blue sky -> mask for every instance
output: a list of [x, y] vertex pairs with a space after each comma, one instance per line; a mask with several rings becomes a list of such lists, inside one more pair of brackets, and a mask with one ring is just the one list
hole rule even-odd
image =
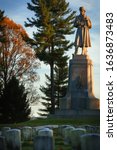
[[[88, 49], [88, 54], [89, 52], [90, 57], [93, 61], [94, 65], [94, 82], [95, 96], [99, 98], [100, 96], [100, 1], [98, 0], [65, 0], [70, 3], [69, 7], [73, 10], [78, 12], [76, 13], [79, 14], [79, 8], [80, 6], [84, 6], [86, 9], [86, 13], [88, 17], [89, 15], [91, 20], [93, 25], [92, 28], [90, 31], [91, 39], [92, 43], [92, 47]], [[24, 21], [26, 21], [26, 18], [29, 18], [34, 15], [31, 11], [27, 9], [27, 2], [29, 2], [32, 0], [0, 0], [0, 9], [5, 11], [5, 15], [16, 22], [17, 23], [22, 25], [26, 30], [30, 37], [31, 36], [32, 38], [32, 34], [36, 29], [34, 28], [25, 28], [24, 25]], [[44, 84], [45, 81], [44, 74], [48, 72], [49, 74], [49, 67], [44, 65], [42, 62], [41, 68], [38, 70], [40, 77], [39, 85]], [[69, 51], [68, 55], [71, 57], [74, 52], [74, 47]], [[71, 41], [74, 41], [75, 35], [75, 34], [72, 35], [68, 37]]]

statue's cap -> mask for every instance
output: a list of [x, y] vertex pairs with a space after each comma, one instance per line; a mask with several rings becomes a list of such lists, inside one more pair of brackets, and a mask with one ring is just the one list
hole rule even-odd
[[79, 9], [79, 11], [85, 11], [86, 13], [86, 10], [82, 5]]

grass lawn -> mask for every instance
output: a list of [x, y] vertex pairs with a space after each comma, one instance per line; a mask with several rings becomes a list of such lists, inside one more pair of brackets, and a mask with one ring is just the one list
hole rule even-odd
[[31, 127], [35, 126], [50, 125], [61, 125], [65, 124], [74, 125], [80, 125], [84, 124], [97, 125], [99, 126], [100, 124], [100, 118], [96, 118], [97, 117], [93, 118], [87, 118], [73, 119], [59, 118], [61, 119], [55, 118], [47, 118], [43, 119], [41, 118], [33, 120], [31, 120], [24, 122], [13, 124], [0, 124], [0, 127], [6, 126], [13, 127], [13, 128], [16, 127], [29, 126], [33, 126]]

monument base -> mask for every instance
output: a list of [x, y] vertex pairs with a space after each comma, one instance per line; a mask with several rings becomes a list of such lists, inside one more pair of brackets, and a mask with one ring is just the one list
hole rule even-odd
[[99, 120], [100, 116], [100, 110], [99, 109], [95, 110], [97, 109], [92, 110], [94, 109], [77, 110], [72, 109], [66, 110], [67, 109], [63, 110], [56, 110], [55, 114], [53, 115], [49, 115], [49, 117], [50, 117], [54, 118], [52, 117], [59, 118], [68, 118], [71, 119], [69, 118], [73, 119], [72, 118], [76, 119], [74, 118], [78, 119], [83, 118], [85, 119], [88, 118], [86, 119], [91, 118], [98, 118]]
[[97, 99], [94, 95], [94, 87], [93, 70], [93, 65], [92, 61], [89, 57], [88, 55], [76, 55], [70, 60], [69, 69], [69, 79], [68, 90], [66, 95], [62, 100], [61, 98], [60, 105], [60, 109], [73, 109], [77, 110], [84, 109], [99, 109], [99, 99]]
[[76, 118], [85, 117], [98, 117], [100, 116], [99, 105], [99, 99], [94, 96], [94, 88], [93, 69], [93, 65], [92, 61], [88, 55], [76, 55], [70, 60], [69, 69], [69, 80], [67, 93], [65, 97], [60, 100], [59, 106], [60, 106], [59, 110], [56, 110], [55, 115], [56, 117], [60, 117], [64, 118], [68, 117]]
[[72, 97], [67, 95], [67, 96], [61, 99], [60, 104], [60, 110], [71, 109], [75, 110], [90, 109], [94, 109], [98, 110], [100, 106], [99, 107], [100, 103], [99, 105], [99, 99], [93, 96], [94, 97], [84, 97], [86, 96], [82, 97], [78, 97], [77, 94], [73, 95]]

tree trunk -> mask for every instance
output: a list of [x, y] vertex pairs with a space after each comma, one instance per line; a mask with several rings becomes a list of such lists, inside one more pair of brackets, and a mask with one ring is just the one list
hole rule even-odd
[[52, 108], [51, 113], [51, 114], [55, 114], [55, 103], [54, 90], [54, 65], [53, 60], [50, 65], [50, 70], [51, 84], [51, 110]]
[[59, 109], [60, 96], [60, 92], [58, 88], [58, 92], [57, 103], [57, 108]]

